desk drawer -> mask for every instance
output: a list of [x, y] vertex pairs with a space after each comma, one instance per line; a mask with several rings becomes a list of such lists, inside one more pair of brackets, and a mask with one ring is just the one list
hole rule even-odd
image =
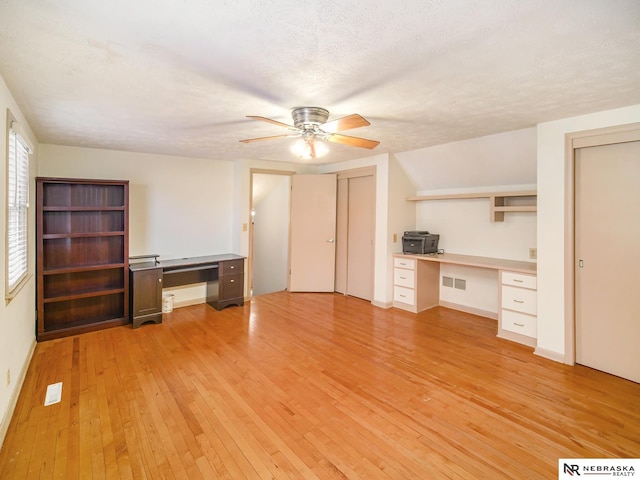
[[231, 260], [223, 261], [219, 263], [219, 275], [235, 274], [243, 272], [244, 259], [238, 259], [236, 260]]
[[399, 268], [414, 270], [415, 270], [416, 261], [415, 259], [403, 258], [394, 257], [394, 267]]
[[520, 288], [508, 286], [502, 286], [502, 308], [504, 308], [532, 315], [537, 315], [537, 298], [536, 291]]
[[502, 274], [502, 284], [506, 285], [510, 285], [519, 287], [531, 289], [535, 290], [537, 286], [537, 277], [533, 275], [522, 274], [513, 272], [503, 271]]
[[407, 270], [399, 268], [394, 268], [394, 284], [397, 285], [410, 288], [414, 288], [415, 276], [415, 270]]
[[412, 289], [398, 286], [394, 286], [394, 301], [404, 303], [410, 305], [415, 305], [415, 291]]
[[537, 317], [507, 310], [503, 310], [501, 313], [501, 323], [502, 329], [530, 337], [536, 338], [537, 334]]
[[219, 300], [225, 300], [233, 298], [242, 297], [244, 290], [243, 279], [243, 275], [239, 274], [235, 275], [226, 275], [219, 280]]

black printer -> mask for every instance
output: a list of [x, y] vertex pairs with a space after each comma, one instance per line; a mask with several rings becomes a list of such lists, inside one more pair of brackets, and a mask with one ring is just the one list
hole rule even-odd
[[405, 231], [402, 239], [403, 253], [408, 254], [424, 254], [437, 253], [438, 250], [439, 234], [431, 234], [427, 231]]

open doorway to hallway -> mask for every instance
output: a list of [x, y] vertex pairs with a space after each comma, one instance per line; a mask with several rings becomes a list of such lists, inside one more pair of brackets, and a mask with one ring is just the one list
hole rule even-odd
[[290, 172], [251, 171], [251, 227], [250, 280], [251, 295], [255, 296], [287, 289], [287, 283], [289, 248], [290, 185]]

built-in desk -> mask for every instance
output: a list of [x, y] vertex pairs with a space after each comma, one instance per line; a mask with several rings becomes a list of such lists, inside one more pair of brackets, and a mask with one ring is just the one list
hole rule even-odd
[[206, 302], [218, 310], [230, 305], [242, 306], [244, 302], [244, 257], [233, 254], [216, 255], [195, 257], [159, 261], [155, 260], [136, 263], [130, 263], [130, 294], [132, 322], [132, 327], [137, 329], [141, 324], [151, 321], [158, 323], [162, 323], [162, 288], [166, 288], [197, 283], [206, 283]]
[[498, 272], [499, 293], [498, 336], [529, 345], [535, 345], [537, 333], [536, 274], [536, 263], [495, 258], [445, 253], [432, 255], [394, 254], [394, 307], [417, 313], [433, 307], [440, 305], [440, 267], [442, 263], [493, 270]]

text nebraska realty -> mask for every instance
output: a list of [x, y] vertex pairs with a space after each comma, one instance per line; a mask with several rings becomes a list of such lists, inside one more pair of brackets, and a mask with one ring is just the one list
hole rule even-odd
[[565, 473], [581, 475], [589, 475], [600, 474], [614, 476], [627, 476], [631, 477], [635, 476], [635, 470], [633, 466], [617, 465], [584, 465], [580, 469], [578, 465], [569, 465], [565, 464]]

